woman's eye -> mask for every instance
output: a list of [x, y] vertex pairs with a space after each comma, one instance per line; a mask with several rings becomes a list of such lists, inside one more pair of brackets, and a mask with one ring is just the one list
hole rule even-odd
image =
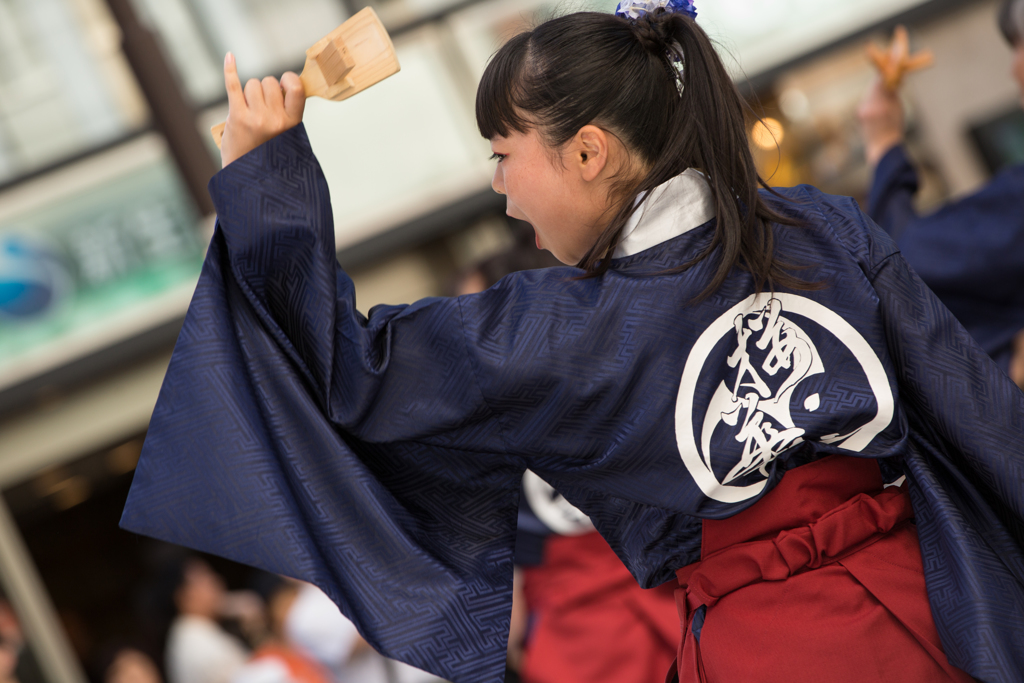
[[491, 160], [495, 160], [499, 163], [505, 159], [507, 155], [503, 154], [495, 153], [493, 153], [490, 158]]

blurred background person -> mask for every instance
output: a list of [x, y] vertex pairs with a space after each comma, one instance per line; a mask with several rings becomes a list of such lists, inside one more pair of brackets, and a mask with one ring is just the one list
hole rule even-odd
[[100, 657], [101, 661], [96, 668], [103, 683], [162, 683], [163, 679], [156, 664], [152, 658], [141, 649], [133, 645], [121, 642], [107, 647]]
[[330, 673], [319, 663], [291, 643], [286, 634], [286, 625], [300, 593], [305, 584], [289, 579], [272, 575], [263, 575], [260, 592], [265, 601], [268, 629], [265, 636], [248, 662], [233, 675], [231, 683], [331, 683]]
[[354, 625], [340, 611], [330, 598], [314, 585], [302, 583], [299, 588], [293, 604], [284, 622], [284, 636], [308, 653], [329, 671], [334, 680], [339, 683], [388, 683], [386, 663], [379, 657], [359, 634]]
[[[232, 676], [246, 663], [250, 651], [240, 639], [226, 632], [217, 621], [222, 618], [243, 616], [247, 624], [260, 623], [261, 611], [259, 601], [249, 594], [229, 594], [221, 577], [200, 556], [188, 554], [174, 557], [165, 561], [159, 581], [164, 608], [173, 614], [166, 636], [165, 665], [168, 683], [229, 683]], [[259, 628], [249, 627], [253, 632]]]
[[513, 622], [520, 621], [510, 632], [510, 652], [516, 652], [512, 637], [520, 637], [518, 663], [513, 655], [509, 662], [524, 683], [660, 683], [677, 655], [679, 617], [674, 596], [675, 584], [671, 582], [652, 589], [642, 589], [589, 520], [544, 481], [528, 470], [523, 478], [515, 559], [521, 591], [515, 591], [513, 609]]
[[513, 229], [514, 240], [513, 245], [474, 264], [458, 276], [454, 284], [450, 289], [450, 293], [457, 295], [476, 293], [488, 289], [510, 273], [521, 271], [562, 265], [549, 252], [538, 249], [534, 243], [534, 234], [532, 228], [526, 224], [516, 223]]
[[382, 657], [360, 636], [353, 623], [343, 615], [333, 601], [317, 587], [306, 583], [300, 583], [284, 621], [283, 634], [287, 641], [303, 651], [327, 669], [336, 683], [434, 683], [442, 680], [416, 668]]
[[25, 646], [25, 641], [19, 621], [9, 602], [4, 599], [0, 599], [0, 683], [19, 683], [16, 673], [19, 663], [21, 652]]
[[[896, 240], [905, 258], [981, 346], [1018, 385], [1024, 385], [1024, 285], [1024, 163], [1003, 170], [978, 192], [957, 201], [949, 202], [930, 215], [919, 216], [912, 203], [919, 187], [918, 173], [903, 144], [905, 131], [905, 112], [898, 92], [889, 91], [878, 78], [869, 88], [858, 110], [867, 161], [875, 169], [868, 202], [868, 214]], [[1014, 53], [1012, 74], [1024, 94], [1024, 0], [1004, 0], [998, 11], [998, 26]]]

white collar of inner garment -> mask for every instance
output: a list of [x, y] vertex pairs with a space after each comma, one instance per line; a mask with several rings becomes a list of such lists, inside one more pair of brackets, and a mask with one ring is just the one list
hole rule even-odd
[[635, 201], [642, 204], [630, 217], [623, 230], [621, 239], [613, 254], [613, 259], [631, 256], [689, 231], [709, 221], [716, 216], [715, 206], [710, 188], [703, 174], [691, 168], [652, 189], [647, 197], [640, 196]]

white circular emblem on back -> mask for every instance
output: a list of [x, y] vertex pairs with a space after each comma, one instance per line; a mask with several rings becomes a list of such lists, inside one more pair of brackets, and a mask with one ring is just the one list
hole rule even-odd
[[[768, 481], [767, 466], [784, 451], [803, 442], [806, 431], [793, 423], [791, 400], [798, 386], [811, 376], [830, 372], [823, 364], [814, 340], [791, 318], [796, 315], [814, 322], [848, 350], [861, 367], [876, 404], [875, 414], [868, 421], [845, 432], [818, 436], [814, 439], [859, 453], [892, 421], [895, 405], [883, 365], [865, 339], [845, 320], [821, 304], [796, 294], [776, 293], [748, 297], [725, 312], [702, 333], [690, 352], [683, 371], [677, 400], [675, 425], [678, 448], [685, 466], [702, 492], [711, 499], [725, 503], [736, 503], [755, 497], [763, 491]], [[728, 336], [726, 367], [702, 379], [711, 352]], [[720, 383], [699, 416], [694, 414], [694, 393], [699, 382], [716, 381]], [[806, 396], [799, 406], [812, 413], [820, 408], [822, 397], [816, 393]], [[730, 435], [728, 450], [721, 446], [722, 440], [712, 438], [723, 429]], [[818, 338], [818, 344], [828, 344], [833, 340]]]

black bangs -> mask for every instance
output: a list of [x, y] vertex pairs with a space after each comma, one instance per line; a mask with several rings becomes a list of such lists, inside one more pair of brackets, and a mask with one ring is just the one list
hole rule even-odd
[[530, 127], [530, 122], [524, 117], [516, 103], [517, 94], [521, 93], [523, 72], [527, 59], [532, 32], [525, 32], [517, 35], [508, 41], [494, 56], [488, 65], [482, 77], [478, 88], [476, 100], [476, 117], [480, 133], [486, 140], [497, 136], [506, 137], [512, 132], [526, 133]]

